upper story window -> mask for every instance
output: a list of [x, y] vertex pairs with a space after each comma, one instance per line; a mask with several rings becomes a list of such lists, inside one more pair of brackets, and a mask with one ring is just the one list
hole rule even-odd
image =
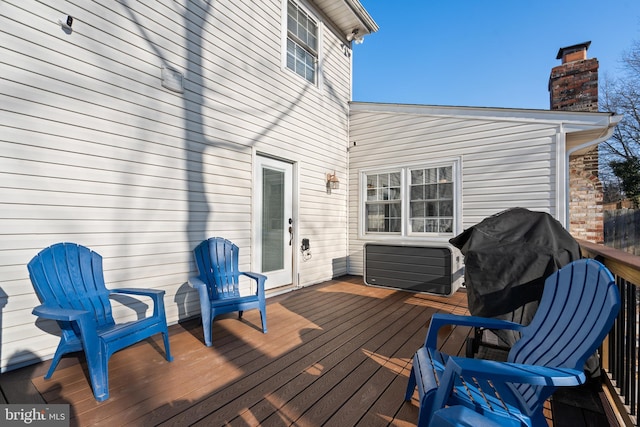
[[362, 231], [368, 238], [377, 236], [382, 237], [395, 235], [417, 237], [451, 237], [458, 232], [460, 214], [459, 189], [461, 182], [460, 175], [459, 158], [431, 165], [399, 167], [392, 170], [363, 172], [363, 182], [367, 186], [363, 191], [362, 217], [364, 225]]
[[315, 84], [317, 77], [318, 51], [318, 22], [301, 8], [297, 3], [292, 0], [288, 0], [287, 13], [286, 67], [287, 67], [310, 82]]

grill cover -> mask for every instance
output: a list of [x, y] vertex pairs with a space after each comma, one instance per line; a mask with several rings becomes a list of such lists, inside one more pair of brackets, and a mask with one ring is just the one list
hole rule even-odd
[[[523, 208], [513, 208], [489, 217], [450, 240], [451, 244], [461, 250], [465, 264], [465, 280], [469, 309], [472, 315], [510, 320], [526, 325], [530, 322], [534, 315], [541, 297], [546, 277], [570, 262], [580, 258], [580, 249], [578, 244], [559, 222], [547, 213], [530, 211]], [[509, 346], [515, 343], [517, 336], [511, 331], [496, 331], [497, 336]]]

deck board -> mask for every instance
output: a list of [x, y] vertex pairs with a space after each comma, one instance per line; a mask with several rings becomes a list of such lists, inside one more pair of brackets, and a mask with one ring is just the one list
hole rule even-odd
[[[183, 426], [187, 425], [206, 426], [224, 425], [253, 426], [415, 426], [418, 414], [416, 394], [410, 404], [403, 401], [413, 353], [423, 344], [430, 317], [437, 312], [467, 314], [465, 293], [460, 292], [451, 297], [430, 296], [365, 286], [360, 277], [346, 277], [267, 299], [267, 312], [269, 333], [261, 333], [259, 311], [246, 311], [242, 320], [231, 314], [217, 317], [213, 327], [213, 347], [204, 346], [200, 319], [191, 319], [170, 327], [171, 350], [175, 361], [167, 363], [160, 337], [147, 340], [113, 355], [109, 363], [110, 399], [98, 404], [93, 398], [82, 356], [66, 356], [50, 380], [41, 378], [51, 362], [44, 362], [1, 375], [2, 396], [10, 403], [71, 403], [71, 425]], [[469, 328], [442, 328], [440, 336], [444, 351], [451, 354], [463, 353]]]

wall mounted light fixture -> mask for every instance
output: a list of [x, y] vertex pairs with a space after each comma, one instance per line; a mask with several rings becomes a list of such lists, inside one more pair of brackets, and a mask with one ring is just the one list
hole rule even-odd
[[332, 173], [327, 173], [326, 176], [327, 180], [326, 182], [327, 194], [331, 194], [331, 191], [339, 188], [339, 180], [336, 175], [335, 171]]
[[65, 33], [70, 34], [72, 31], [72, 27], [74, 20], [73, 16], [68, 15], [64, 15], [57, 21]]
[[346, 35], [346, 39], [350, 42], [354, 40], [356, 44], [360, 44], [364, 42], [364, 37], [361, 35], [359, 35], [359, 28], [358, 30], [357, 28], [352, 30], [352, 32]]

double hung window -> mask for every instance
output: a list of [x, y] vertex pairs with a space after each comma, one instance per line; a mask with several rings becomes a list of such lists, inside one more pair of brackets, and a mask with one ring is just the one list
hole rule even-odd
[[366, 186], [363, 196], [363, 233], [370, 237], [392, 235], [415, 237], [437, 236], [450, 237], [456, 233], [460, 206], [457, 200], [459, 182], [459, 160], [454, 160], [432, 165], [408, 166], [386, 171], [367, 171], [363, 173], [363, 181]]
[[293, 71], [315, 85], [317, 78], [318, 50], [318, 22], [304, 10], [294, 0], [288, 0], [287, 5], [287, 29], [286, 52], [286, 67]]
[[366, 227], [366, 232], [376, 232], [401, 233], [401, 204], [402, 200], [401, 193], [401, 174], [398, 170], [394, 172], [366, 174], [366, 201], [365, 205]]
[[426, 233], [453, 233], [454, 207], [454, 193], [453, 170], [452, 166], [439, 167], [410, 170], [409, 201], [409, 223], [411, 232]]

